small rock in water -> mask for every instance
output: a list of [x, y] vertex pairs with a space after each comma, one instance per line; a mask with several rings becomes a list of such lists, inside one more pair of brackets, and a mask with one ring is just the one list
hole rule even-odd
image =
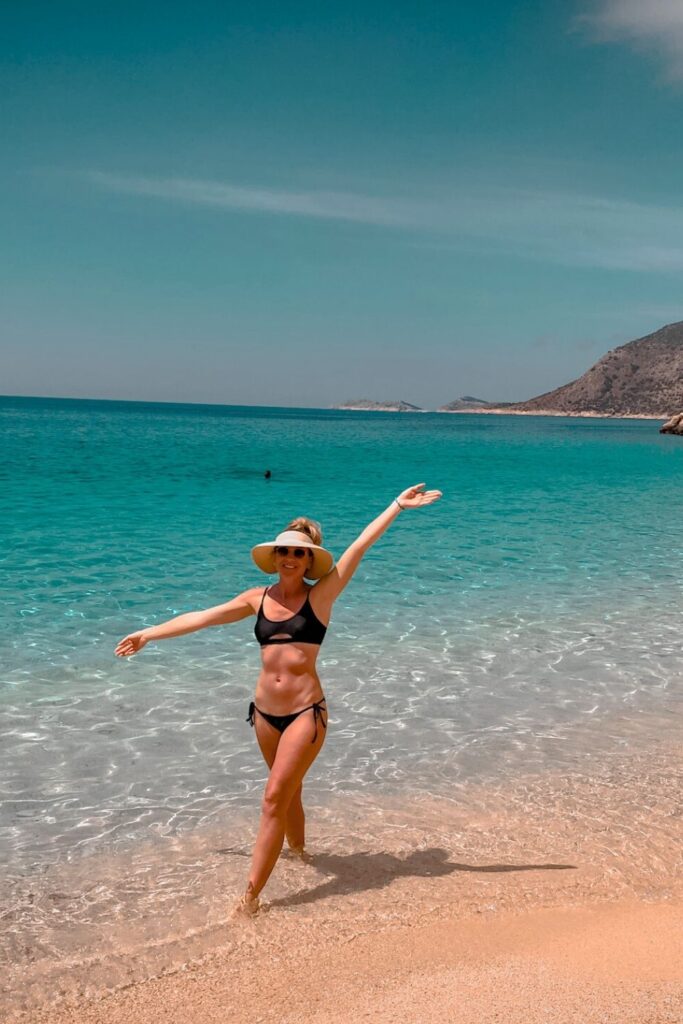
[[683, 412], [681, 413], [675, 414], [661, 427], [659, 432], [663, 434], [672, 434], [683, 435]]

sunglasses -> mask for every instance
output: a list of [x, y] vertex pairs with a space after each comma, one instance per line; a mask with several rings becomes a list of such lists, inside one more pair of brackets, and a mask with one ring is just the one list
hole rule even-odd
[[296, 558], [303, 558], [308, 554], [308, 550], [301, 548], [291, 548], [284, 546], [275, 546], [275, 552], [277, 555], [286, 557], [291, 555]]

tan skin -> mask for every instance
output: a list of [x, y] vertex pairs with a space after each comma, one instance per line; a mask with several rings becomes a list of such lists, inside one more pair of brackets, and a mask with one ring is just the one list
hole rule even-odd
[[[253, 913], [258, 907], [258, 895], [266, 883], [280, 855], [285, 837], [291, 850], [303, 856], [305, 821], [301, 797], [303, 780], [323, 745], [327, 729], [318, 726], [316, 741], [311, 742], [315, 733], [314, 714], [312, 710], [302, 713], [282, 734], [257, 713], [255, 717], [255, 730], [259, 746], [270, 771], [263, 798], [261, 817], [245, 894], [240, 903], [242, 910]], [[334, 603], [352, 577], [365, 553], [401, 512], [398, 502], [406, 510], [430, 505], [441, 497], [439, 490], [425, 491], [425, 483], [405, 489], [352, 543], [329, 573], [310, 588], [304, 580], [311, 560], [310, 553], [298, 558], [293, 547], [288, 548], [288, 555], [275, 554], [278, 582], [269, 588], [264, 601], [263, 612], [268, 619], [285, 621], [300, 609], [308, 594], [314, 614], [325, 625], [329, 624]], [[262, 668], [256, 684], [255, 703], [264, 713], [287, 716], [324, 698], [316, 667], [319, 645], [294, 642], [262, 647]], [[258, 613], [265, 587], [259, 586], [248, 590], [223, 605], [178, 616], [158, 626], [132, 633], [120, 641], [115, 650], [116, 656], [125, 657], [137, 653], [150, 641], [178, 636], [208, 627], [233, 623]], [[301, 543], [310, 542], [310, 536], [301, 532]], [[327, 725], [327, 715], [323, 710], [323, 723]]]

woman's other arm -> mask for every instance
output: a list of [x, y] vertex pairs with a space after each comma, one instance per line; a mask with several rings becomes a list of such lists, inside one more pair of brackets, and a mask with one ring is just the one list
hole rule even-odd
[[417, 508], [431, 504], [440, 498], [442, 493], [438, 490], [424, 491], [425, 484], [421, 483], [406, 489], [378, 516], [368, 525], [346, 550], [332, 570], [315, 585], [314, 589], [317, 599], [323, 603], [332, 603], [351, 579], [365, 553], [377, 540], [404, 509]]
[[184, 613], [156, 626], [142, 629], [123, 638], [115, 649], [115, 654], [120, 657], [128, 656], [139, 652], [150, 641], [172, 638], [213, 626], [223, 625], [238, 621], [255, 613], [254, 603], [261, 596], [262, 588], [253, 588], [244, 592], [228, 602], [214, 607], [194, 612]]

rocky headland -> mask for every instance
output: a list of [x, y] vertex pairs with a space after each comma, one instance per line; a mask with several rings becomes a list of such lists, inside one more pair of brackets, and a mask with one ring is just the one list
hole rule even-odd
[[559, 388], [526, 401], [499, 408], [495, 411], [513, 413], [598, 416], [625, 416], [661, 418], [670, 416], [672, 412], [683, 408], [683, 321], [666, 326], [651, 334], [611, 350], [579, 378]]

